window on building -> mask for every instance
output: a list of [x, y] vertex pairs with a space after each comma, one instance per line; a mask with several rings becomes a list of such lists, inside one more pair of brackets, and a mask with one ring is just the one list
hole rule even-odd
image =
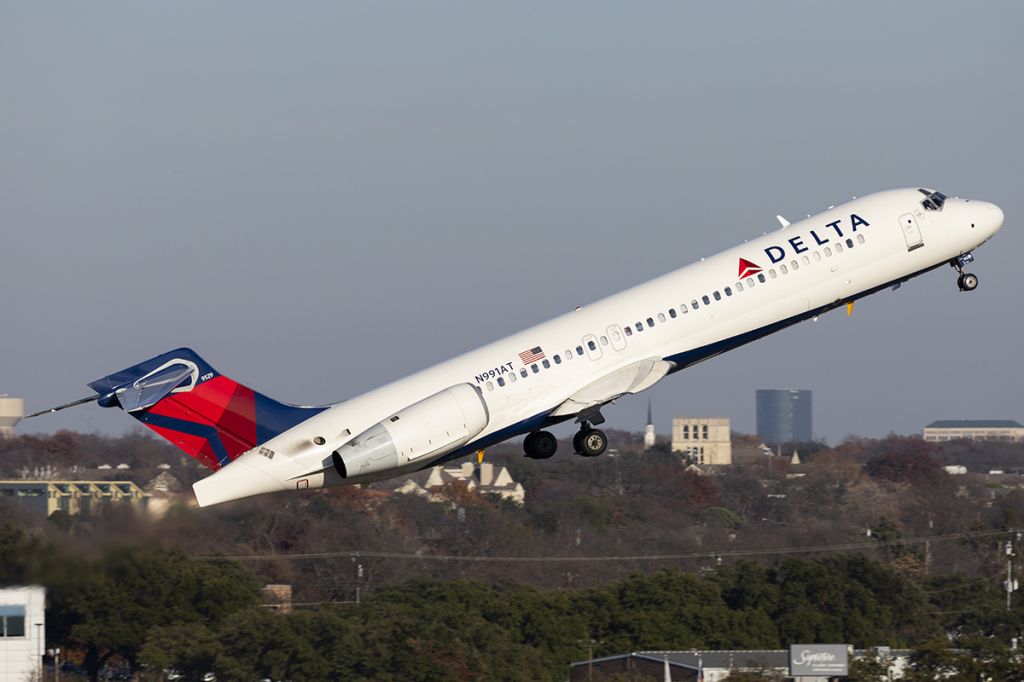
[[21, 605], [0, 605], [0, 637], [26, 637], [25, 624], [25, 607]]
[[708, 441], [709, 437], [709, 427], [706, 423], [702, 428], [703, 434], [703, 439]]
[[689, 438], [689, 425], [683, 425], [682, 429], [683, 435], [683, 439], [688, 440]]
[[676, 308], [670, 308], [669, 311], [669, 316], [674, 319], [677, 317], [677, 313], [675, 309]]

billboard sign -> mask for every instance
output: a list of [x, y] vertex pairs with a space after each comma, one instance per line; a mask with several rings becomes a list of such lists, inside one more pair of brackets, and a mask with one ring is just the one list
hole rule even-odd
[[794, 677], [807, 676], [824, 676], [828, 677], [848, 675], [848, 644], [792, 644], [790, 648], [790, 675]]

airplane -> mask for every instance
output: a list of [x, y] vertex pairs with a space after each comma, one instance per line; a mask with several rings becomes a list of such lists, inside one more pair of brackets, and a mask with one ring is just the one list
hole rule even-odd
[[332, 405], [304, 407], [282, 404], [221, 374], [189, 348], [178, 348], [89, 383], [96, 394], [31, 416], [93, 401], [104, 407], [118, 407], [214, 471], [192, 487], [200, 507], [272, 492], [316, 489], [382, 480], [461, 458], [522, 434], [525, 457], [544, 460], [554, 455], [559, 444], [548, 428], [573, 419], [580, 427], [572, 442], [577, 455], [600, 456], [607, 446], [601, 409], [613, 401], [648, 389], [671, 374], [846, 304], [850, 313], [854, 301], [948, 264], [957, 272], [957, 287], [966, 293], [978, 287], [978, 276], [965, 271], [976, 250], [1001, 228], [1005, 214], [994, 203], [950, 197], [929, 188], [894, 189], [864, 196], [791, 224], [779, 215], [779, 230], [353, 398]]

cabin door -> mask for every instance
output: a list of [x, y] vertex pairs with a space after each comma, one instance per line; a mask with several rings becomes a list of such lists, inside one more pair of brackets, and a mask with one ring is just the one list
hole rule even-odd
[[905, 239], [908, 251], [912, 251], [917, 248], [923, 246], [923, 237], [918, 223], [913, 214], [909, 213], [900, 217], [900, 224], [903, 235]]

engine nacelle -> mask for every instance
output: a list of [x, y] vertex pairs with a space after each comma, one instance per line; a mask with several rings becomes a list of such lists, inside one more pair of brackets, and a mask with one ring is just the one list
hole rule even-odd
[[343, 479], [397, 468], [419, 460], [426, 462], [433, 458], [446, 454], [467, 443], [483, 431], [489, 420], [489, 414], [479, 389], [467, 383], [453, 386], [405, 408], [368, 429], [332, 453], [332, 463]]

